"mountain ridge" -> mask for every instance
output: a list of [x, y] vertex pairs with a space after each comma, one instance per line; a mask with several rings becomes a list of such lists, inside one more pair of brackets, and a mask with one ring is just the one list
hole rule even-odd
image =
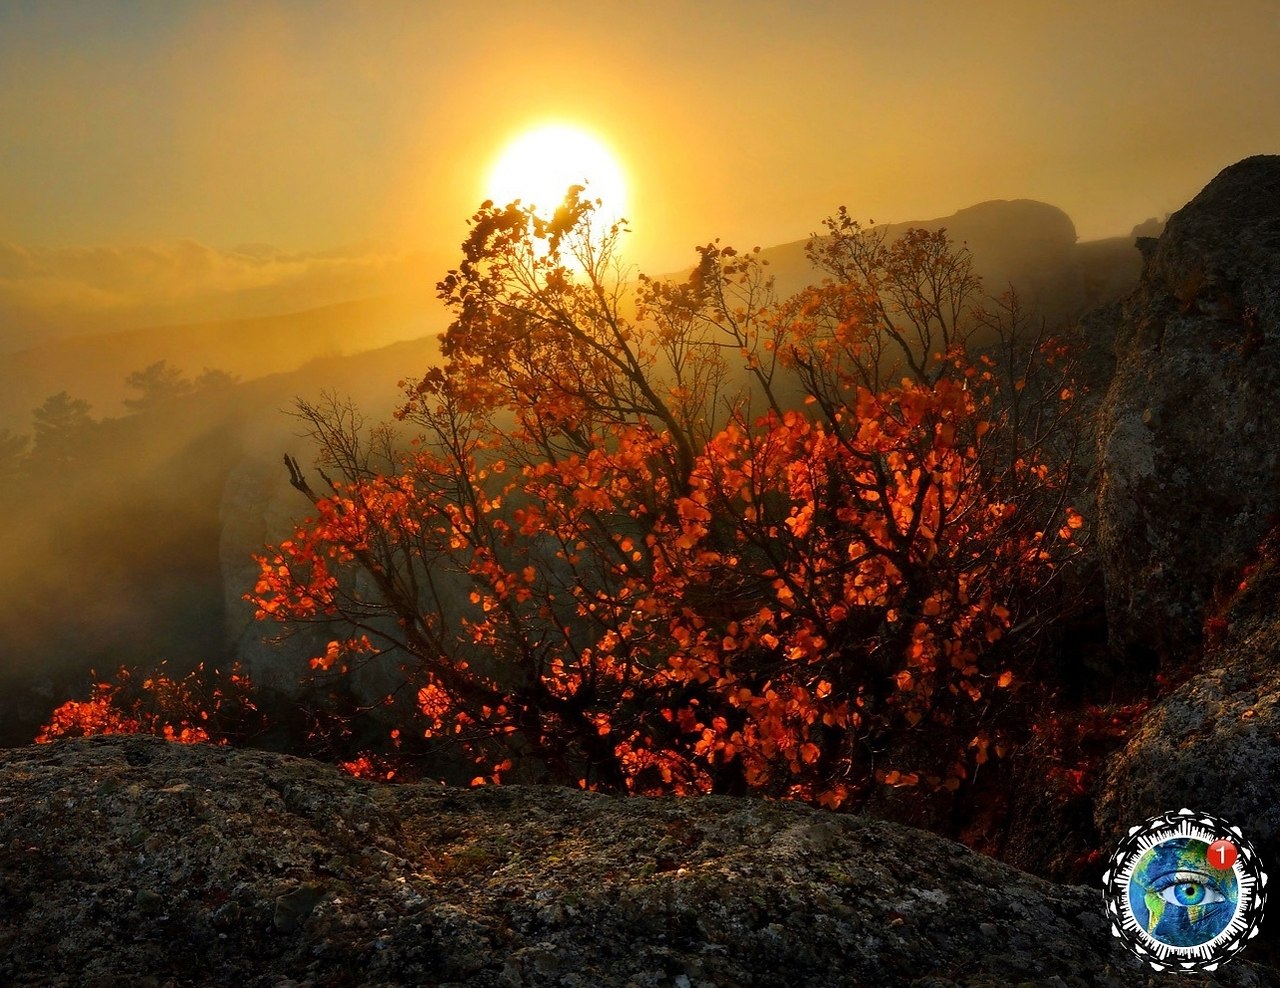
[[121, 414], [124, 410], [117, 404], [128, 392], [123, 380], [130, 373], [162, 360], [193, 378], [206, 368], [221, 369], [246, 380], [293, 370], [316, 358], [373, 350], [400, 341], [424, 338], [443, 328], [443, 312], [426, 291], [414, 291], [346, 301], [294, 312], [224, 320], [137, 328], [57, 340], [1, 355], [9, 385], [0, 395], [0, 423], [18, 432], [27, 432], [30, 412], [47, 396], [64, 390], [91, 402], [93, 416]]

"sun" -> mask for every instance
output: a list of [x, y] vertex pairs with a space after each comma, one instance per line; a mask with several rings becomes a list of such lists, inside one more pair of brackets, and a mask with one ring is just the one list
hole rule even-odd
[[487, 197], [502, 206], [518, 198], [524, 205], [533, 207], [541, 214], [549, 214], [562, 200], [570, 185], [586, 185], [588, 198], [601, 200], [601, 217], [611, 220], [623, 217], [626, 207], [626, 178], [616, 157], [604, 143], [583, 129], [574, 126], [557, 124], [541, 126], [526, 132], [514, 139], [504, 148], [488, 176]]

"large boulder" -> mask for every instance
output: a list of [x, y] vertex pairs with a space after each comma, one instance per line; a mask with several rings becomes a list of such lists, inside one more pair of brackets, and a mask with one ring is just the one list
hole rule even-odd
[[[1240, 827], [1272, 869], [1280, 859], [1280, 669], [1275, 658], [1280, 652], [1280, 532], [1272, 532], [1264, 542], [1261, 558], [1230, 598], [1217, 607], [1209, 622], [1212, 633], [1204, 669], [1157, 701], [1110, 763], [1097, 789], [1094, 818], [1102, 839], [1115, 842], [1132, 824], [1169, 809], [1190, 806], [1219, 816]], [[1280, 964], [1280, 919], [1272, 911], [1255, 955]]]
[[[1060, 208], [1041, 202], [1023, 199], [984, 201], [945, 217], [888, 224], [875, 228], [892, 240], [913, 228], [935, 231], [943, 228], [953, 244], [969, 249], [986, 293], [998, 297], [1012, 287], [1017, 293], [1024, 309], [1044, 318], [1054, 331], [1073, 321], [1092, 308], [1113, 301], [1135, 285], [1140, 267], [1130, 239], [1121, 238], [1079, 243], [1073, 222]], [[768, 248], [760, 252], [780, 294], [786, 295], [810, 285], [818, 275], [805, 256], [806, 239]]]
[[1241, 960], [1208, 977], [1157, 976], [1128, 956], [1108, 932], [1099, 889], [1052, 885], [925, 832], [789, 803], [732, 798], [624, 799], [565, 789], [512, 787], [461, 790], [432, 785], [383, 786], [350, 778], [329, 767], [281, 755], [204, 746], [184, 747], [145, 737], [114, 737], [0, 751], [0, 982], [9, 985], [432, 985], [693, 988], [790, 985], [981, 986], [1278, 985], [1277, 974]]
[[[1238, 826], [1256, 843], [1266, 860], [1275, 861], [1280, 842], [1280, 741], [1280, 671], [1272, 665], [1274, 653], [1262, 656], [1255, 652], [1256, 644], [1249, 644], [1216, 655], [1213, 667], [1186, 682], [1152, 707], [1112, 761], [1099, 787], [1094, 816], [1101, 835], [1115, 841], [1131, 826], [1161, 812], [1187, 805], [1218, 815]], [[1273, 626], [1266, 635], [1271, 646], [1280, 645], [1280, 630]]]
[[1231, 165], [1170, 220], [1159, 240], [1139, 240], [1146, 261], [1139, 285], [1114, 313], [1117, 369], [1101, 413], [1099, 432], [1100, 477], [1098, 540], [1105, 573], [1111, 644], [1132, 663], [1170, 667], [1196, 655], [1200, 646], [1204, 607], [1215, 591], [1236, 581], [1280, 507], [1280, 413], [1280, 156], [1259, 156]]

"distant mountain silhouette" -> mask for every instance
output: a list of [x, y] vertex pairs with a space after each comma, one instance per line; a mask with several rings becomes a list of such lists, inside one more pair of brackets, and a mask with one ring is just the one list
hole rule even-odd
[[94, 418], [124, 414], [125, 376], [162, 359], [193, 379], [206, 368], [222, 369], [246, 381], [295, 369], [315, 359], [376, 349], [398, 341], [431, 336], [444, 328], [444, 313], [427, 290], [352, 301], [281, 315], [141, 329], [58, 340], [1, 356], [0, 424], [20, 433], [29, 431], [31, 411], [49, 395], [65, 390], [90, 401]]
[[[941, 218], [866, 226], [896, 238], [910, 228], [945, 229], [954, 243], [964, 245], [973, 253], [976, 271], [982, 276], [986, 292], [997, 297], [1012, 285], [1026, 306], [1038, 310], [1052, 325], [1073, 320], [1093, 306], [1112, 299], [1133, 285], [1141, 270], [1141, 260], [1130, 237], [1079, 243], [1073, 222], [1060, 208], [1033, 199], [986, 201]], [[779, 296], [789, 295], [820, 277], [805, 256], [806, 238], [762, 250], [761, 257], [768, 261]]]
[[[6, 387], [0, 390], [0, 425], [21, 433], [29, 431], [31, 410], [50, 395], [65, 390], [92, 403], [94, 417], [121, 415], [125, 376], [163, 359], [194, 379], [205, 367], [223, 369], [246, 381], [292, 370], [312, 360], [377, 349], [392, 342], [433, 336], [445, 328], [449, 319], [425, 282], [418, 291], [338, 303], [289, 314], [142, 329], [57, 340], [0, 357]], [[953, 240], [970, 248], [987, 292], [998, 296], [1012, 284], [1027, 308], [1034, 308], [1053, 325], [1071, 321], [1090, 308], [1116, 298], [1136, 282], [1142, 263], [1131, 237], [1078, 244], [1074, 224], [1061, 209], [1041, 202], [1022, 199], [986, 201], [941, 218], [886, 225], [891, 238], [910, 228], [945, 229]], [[792, 293], [819, 279], [805, 255], [806, 239], [762, 250], [780, 295]], [[248, 244], [238, 250], [249, 256], [275, 252], [274, 247]]]

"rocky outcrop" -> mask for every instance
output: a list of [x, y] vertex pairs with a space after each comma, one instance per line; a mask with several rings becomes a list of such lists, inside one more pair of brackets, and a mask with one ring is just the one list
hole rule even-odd
[[[950, 241], [971, 251], [975, 272], [982, 277], [984, 291], [997, 298], [1012, 286], [1025, 309], [1043, 317], [1055, 329], [1074, 321], [1091, 308], [1108, 303], [1133, 288], [1140, 270], [1130, 237], [1078, 243], [1075, 227], [1068, 215], [1057, 207], [1033, 200], [989, 200], [940, 218], [889, 224], [879, 228], [892, 240], [914, 227], [934, 231], [945, 228]], [[765, 249], [761, 254], [780, 294], [786, 295], [808, 286], [817, 274], [805, 255], [806, 239]]]
[[[1098, 790], [1095, 818], [1102, 835], [1116, 840], [1132, 824], [1174, 807], [1195, 806], [1231, 821], [1255, 841], [1266, 860], [1275, 862], [1280, 843], [1280, 742], [1280, 670], [1274, 669], [1274, 652], [1259, 657], [1250, 645], [1216, 655], [1214, 667], [1190, 679], [1148, 713], [1112, 763]], [[1272, 646], [1280, 646], [1280, 632], [1273, 626], [1267, 636]]]
[[[1280, 676], [1275, 656], [1280, 655], [1280, 540], [1274, 532], [1264, 543], [1262, 558], [1236, 593], [1209, 622], [1214, 634], [1206, 660], [1206, 668], [1156, 703], [1111, 762], [1098, 788], [1094, 819], [1103, 840], [1116, 841], [1133, 823], [1174, 807], [1193, 806], [1225, 818], [1243, 830], [1272, 870], [1280, 857]], [[1280, 918], [1272, 912], [1254, 955], [1280, 965]]]
[[306, 985], [647, 986], [673, 988], [785, 985], [1047, 986], [1277, 984], [1274, 976], [1241, 960], [1209, 979], [1156, 977], [1126, 955], [1109, 934], [1098, 889], [1051, 885], [921, 831], [786, 803], [725, 798], [630, 800], [554, 788], [449, 789], [434, 785], [382, 786], [349, 778], [328, 767], [281, 755], [115, 737], [0, 751], [0, 982], [9, 985]]
[[1276, 412], [1280, 389], [1280, 156], [1250, 158], [1225, 169], [1190, 203], [1171, 217], [1161, 237], [1138, 241], [1146, 262], [1139, 286], [1115, 312], [1117, 369], [1100, 419], [1099, 545], [1105, 570], [1112, 644], [1131, 661], [1172, 666], [1194, 655], [1199, 647], [1204, 606], [1216, 589], [1235, 581], [1280, 507], [1280, 416]]
[[[1160, 237], [1138, 239], [1146, 264], [1138, 289], [1109, 314], [1116, 333], [1117, 373], [1103, 408], [1100, 431], [1099, 542], [1104, 566], [1112, 644], [1129, 661], [1145, 658], [1169, 671], [1196, 670], [1156, 702], [1109, 764], [1097, 790], [1094, 821], [1103, 840], [1114, 840], [1136, 821], [1181, 805], [1202, 808], [1241, 827], [1269, 863], [1280, 857], [1280, 671], [1275, 656], [1280, 653], [1280, 543], [1275, 525], [1280, 514], [1280, 412], [1280, 156], [1249, 158], [1225, 170], [1169, 222]], [[1259, 940], [1263, 959], [1278, 961], [1280, 925], [1273, 915]]]

